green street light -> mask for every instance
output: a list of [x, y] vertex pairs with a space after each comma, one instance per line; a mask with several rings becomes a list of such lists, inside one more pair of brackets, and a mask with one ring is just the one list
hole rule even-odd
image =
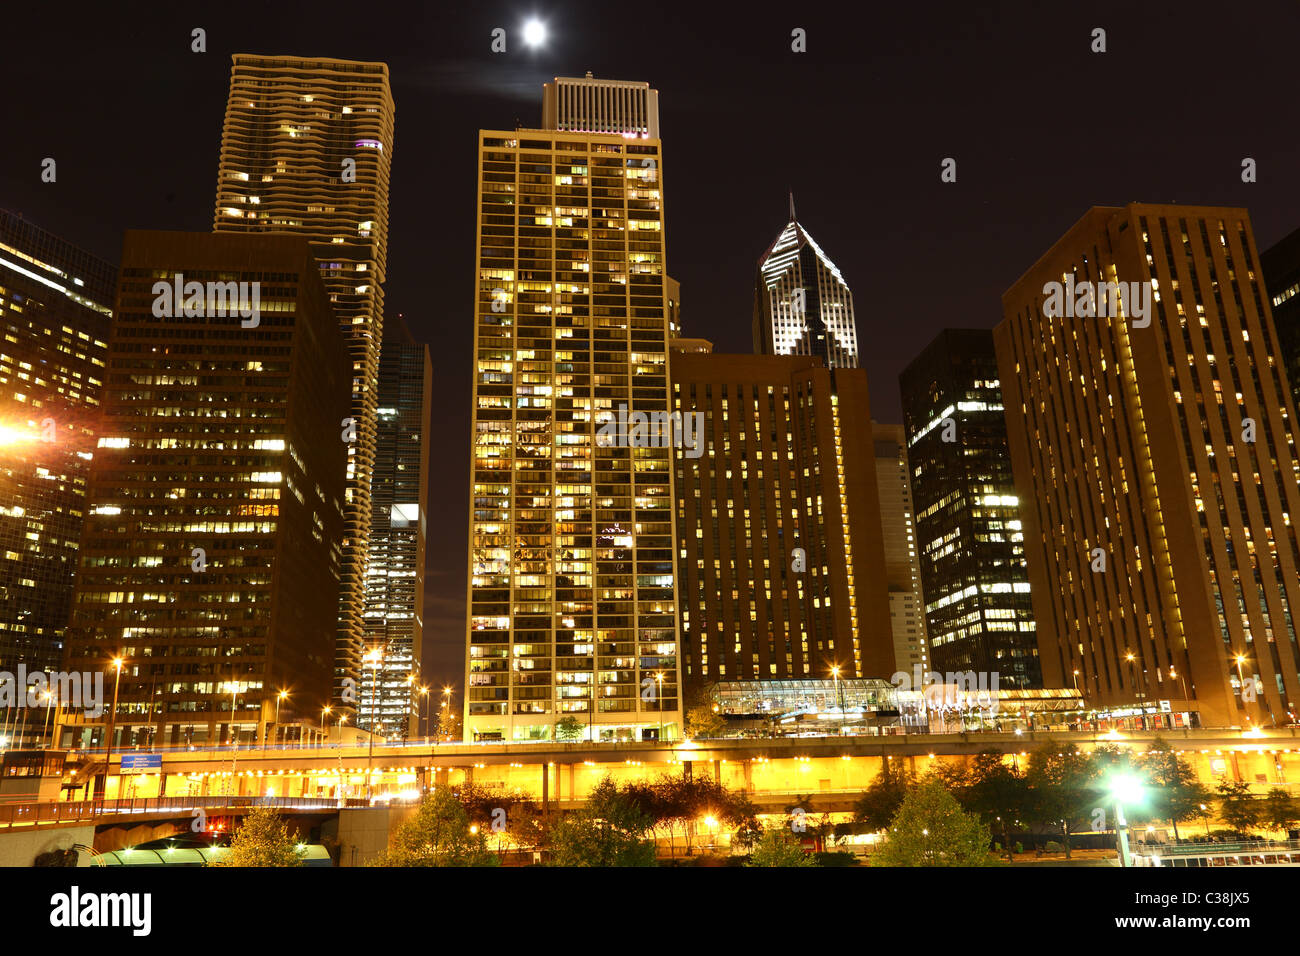
[[1125, 805], [1132, 807], [1139, 806], [1145, 802], [1145, 788], [1142, 779], [1122, 773], [1111, 777], [1108, 782], [1108, 790], [1116, 808], [1116, 831], [1121, 867], [1131, 867], [1131, 857], [1129, 852], [1128, 825], [1124, 810]]

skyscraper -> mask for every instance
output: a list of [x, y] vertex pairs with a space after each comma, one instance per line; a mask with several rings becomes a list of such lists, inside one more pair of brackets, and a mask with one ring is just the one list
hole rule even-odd
[[684, 680], [690, 691], [718, 681], [890, 677], [895, 669], [866, 376], [862, 370], [829, 370], [818, 357], [730, 355], [674, 351], [670, 360], [674, 408], [690, 426], [694, 447], [679, 449], [676, 456], [677, 555]]
[[223, 132], [214, 217], [215, 232], [290, 233], [311, 239], [332, 307], [345, 336], [352, 363], [352, 405], [348, 417], [354, 419], [356, 439], [348, 445], [348, 480], [337, 655], [334, 663], [335, 699], [347, 704], [352, 698], [353, 681], [362, 682], [363, 625], [372, 477], [376, 447], [376, 387], [382, 329], [387, 252], [389, 182], [394, 141], [394, 107], [386, 64], [315, 58], [234, 55]]
[[1048, 687], [1078, 686], [1091, 703], [1139, 709], [1161, 722], [1162, 699], [1176, 716], [1190, 695], [1207, 726], [1287, 721], [1300, 694], [1300, 657], [1293, 609], [1300, 605], [1300, 555], [1295, 516], [1300, 514], [1300, 466], [1296, 446], [1296, 405], [1287, 390], [1248, 214], [1242, 209], [1132, 204], [1091, 210], [1003, 296], [1004, 318], [995, 335], [1011, 456], [1019, 495], [1044, 678]]
[[874, 451], [886, 581], [894, 649], [895, 670], [914, 675], [918, 666], [923, 674], [928, 671], [929, 658], [920, 571], [918, 560], [907, 449], [902, 426], [871, 422]]
[[[376, 726], [389, 736], [408, 736], [418, 715], [418, 691], [424, 611], [425, 554], [428, 516], [425, 505], [428, 491], [432, 371], [428, 346], [415, 343], [400, 315], [387, 322], [379, 367], [377, 448], [373, 485], [365, 628], [366, 646], [384, 649], [377, 682], [366, 680], [362, 685], [360, 718], [365, 726]], [[373, 698], [377, 697], [378, 720], [372, 722]]]
[[780, 355], [815, 355], [824, 359], [830, 368], [853, 368], [858, 366], [858, 348], [852, 294], [840, 271], [796, 219], [793, 197], [790, 198], [790, 221], [760, 259], [756, 284], [753, 324], [754, 349], [757, 354]]
[[992, 331], [976, 329], [946, 329], [903, 370], [900, 381], [909, 455], [927, 628], [934, 670], [944, 672], [998, 673], [998, 686], [1007, 689], [1042, 687], [1042, 679], [1018, 497], [1007, 445], [1006, 423]]
[[1298, 229], [1261, 254], [1261, 262], [1278, 337], [1279, 358], [1284, 366], [1294, 401], [1300, 406], [1300, 229]]
[[295, 237], [128, 231], [125, 237], [101, 428], [91, 470], [67, 649], [69, 671], [103, 672], [110, 657], [123, 657], [116, 720], [108, 713], [69, 733], [75, 745], [102, 744], [110, 721], [116, 728], [114, 746], [260, 741], [274, 735], [277, 691], [289, 692], [278, 712], [283, 721], [317, 712], [330, 695], [342, 531], [345, 455], [339, 424], [350, 402], [348, 356], [308, 244]]
[[[666, 414], [669, 410], [667, 374], [668, 327], [660, 141], [643, 133], [659, 125], [654, 108], [644, 119], [600, 133], [553, 129], [480, 132], [479, 155], [472, 453], [465, 727], [476, 738], [537, 739], [551, 737], [564, 717], [597, 740], [680, 734], [671, 487], [672, 448], [630, 447], [625, 435], [608, 442], [608, 421], [635, 412]], [[589, 93], [614, 96], [627, 85], [612, 82]]]
[[63, 655], [63, 640], [85, 504], [86, 476], [94, 449], [107, 352], [115, 276], [114, 267], [5, 210], [0, 210], [0, 405], [0, 670], [14, 672], [21, 661], [29, 671], [59, 669]]

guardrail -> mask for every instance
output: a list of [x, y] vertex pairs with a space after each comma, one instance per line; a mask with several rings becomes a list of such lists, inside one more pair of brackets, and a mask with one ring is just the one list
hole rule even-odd
[[1134, 844], [1132, 851], [1135, 855], [1157, 855], [1162, 857], [1215, 855], [1249, 853], [1253, 854], [1262, 853], [1300, 852], [1300, 840], [1282, 841], [1201, 842], [1186, 842], [1163, 844]]
[[369, 806], [368, 801], [360, 799], [272, 797], [200, 796], [196, 797], [160, 797], [114, 800], [0, 804], [0, 828], [5, 828], [103, 821], [111, 817], [175, 813], [186, 814], [198, 809], [236, 812], [258, 806], [286, 810], [304, 811]]

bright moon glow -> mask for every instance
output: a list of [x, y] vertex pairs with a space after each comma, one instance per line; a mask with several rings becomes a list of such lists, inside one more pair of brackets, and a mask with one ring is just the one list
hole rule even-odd
[[531, 47], [538, 47], [545, 43], [547, 36], [545, 24], [535, 18], [526, 22], [524, 26], [524, 40], [525, 44]]

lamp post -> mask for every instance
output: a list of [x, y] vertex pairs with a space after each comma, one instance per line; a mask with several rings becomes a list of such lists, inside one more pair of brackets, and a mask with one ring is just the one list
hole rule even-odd
[[442, 702], [441, 706], [446, 712], [444, 716], [449, 720], [451, 716], [451, 705], [453, 690], [451, 686], [444, 686], [442, 693], [444, 698]]
[[429, 743], [428, 722], [428, 702], [429, 688], [426, 684], [420, 688], [421, 704], [421, 718], [424, 724], [424, 742], [427, 747]]
[[[1246, 696], [1244, 678], [1242, 668], [1247, 659], [1244, 654], [1237, 653], [1234, 658], [1237, 670], [1239, 682], [1239, 694], [1242, 704], [1243, 714], [1245, 710]], [[1247, 722], [1251, 720], [1250, 716], [1245, 714]]]
[[332, 707], [328, 705], [322, 708], [321, 737], [321, 745], [323, 749], [328, 730], [327, 719], [332, 710]]
[[[276, 699], [275, 724], [278, 745], [279, 739], [279, 731], [280, 709], [282, 701], [286, 699], [290, 696], [287, 690], [282, 689], [278, 691]], [[263, 748], [265, 752], [267, 734], [264, 733]]]
[[[405, 712], [405, 717], [402, 730], [402, 739], [405, 744], [409, 736], [409, 710], [412, 696], [416, 693], [415, 682], [417, 678], [414, 673], [409, 673], [406, 679], [407, 687], [406, 706], [403, 708]], [[418, 733], [418, 724], [417, 726], [417, 735]]]
[[1080, 672], [1077, 668], [1073, 670], [1074, 689], [1077, 695], [1078, 691], [1078, 679]]
[[659, 723], [657, 740], [662, 741], [663, 737], [662, 703], [663, 699], [663, 687], [664, 675], [662, 671], [655, 673], [655, 679], [657, 683], [657, 698], [656, 698]]
[[370, 703], [371, 708], [368, 745], [367, 778], [367, 803], [371, 803], [372, 793], [372, 780], [373, 746], [377, 721], [376, 717], [377, 703], [377, 677], [382, 657], [382, 648], [376, 647], [366, 654], [364, 659], [372, 668], [372, 691]]
[[1124, 810], [1124, 805], [1134, 806], [1140, 803], [1143, 797], [1143, 787], [1140, 780], [1121, 774], [1111, 778], [1109, 782], [1109, 791], [1116, 808], [1116, 833], [1121, 867], [1131, 867], [1131, 858], [1129, 850], [1128, 825]]
[[1170, 667], [1170, 677], [1175, 678], [1176, 677], [1180, 679], [1184, 696], [1184, 701], [1188, 701], [1188, 696], [1185, 678], [1186, 677], [1177, 673], [1175, 668], [1172, 664]]
[[110, 717], [106, 748], [106, 759], [103, 794], [105, 799], [107, 795], [108, 778], [111, 771], [111, 764], [113, 741], [121, 671], [124, 661], [122, 657], [115, 657], [111, 660], [111, 664], [115, 669], [114, 695]]

